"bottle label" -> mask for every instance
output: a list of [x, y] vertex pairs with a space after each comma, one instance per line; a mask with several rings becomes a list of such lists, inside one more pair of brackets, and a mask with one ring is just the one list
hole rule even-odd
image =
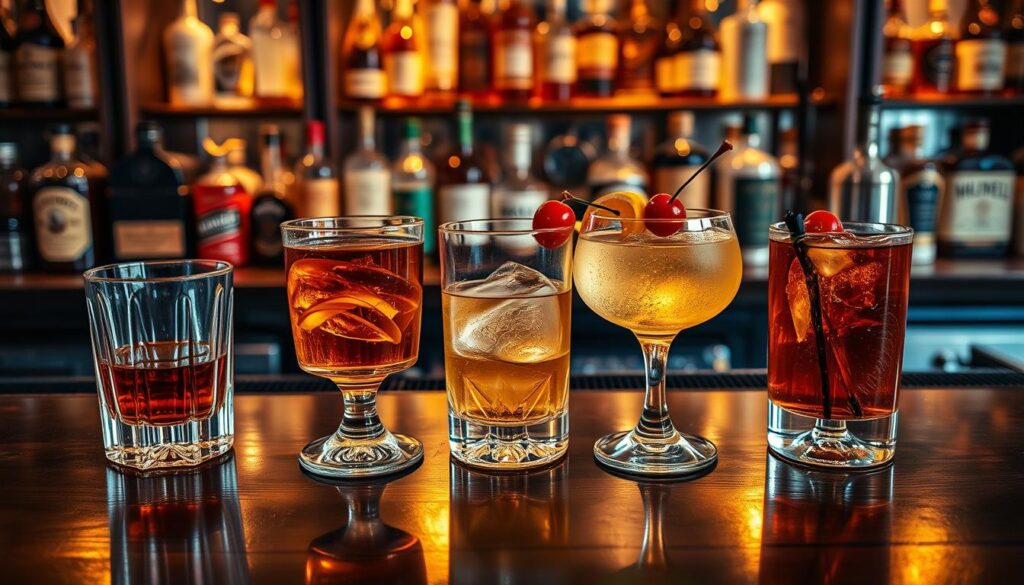
[[491, 202], [491, 217], [500, 218], [532, 218], [537, 208], [550, 198], [547, 191], [531, 189], [523, 191], [509, 191], [499, 190], [493, 194]]
[[207, 102], [211, 97], [213, 80], [206, 80], [203, 69], [208, 66], [212, 69], [212, 64], [204, 63], [200, 49], [194, 38], [181, 34], [175, 34], [170, 37], [168, 54], [169, 64], [169, 95], [171, 103], [186, 104], [201, 104]]
[[[654, 185], [653, 189], [655, 193], [663, 193], [674, 194], [677, 189], [697, 171], [697, 166], [684, 165], [686, 166], [669, 166], [656, 168], [654, 172]], [[680, 193], [679, 198], [687, 209], [694, 208], [706, 209], [710, 207], [710, 177], [708, 173], [701, 173]]]
[[941, 91], [948, 91], [955, 59], [952, 40], [947, 39], [941, 39], [937, 41], [928, 41], [932, 44], [923, 51], [922, 69], [923, 76], [927, 83]]
[[168, 220], [122, 220], [113, 223], [113, 246], [116, 259], [123, 260], [158, 258], [183, 258], [186, 254], [185, 225], [180, 221]]
[[578, 39], [578, 47], [577, 60], [580, 77], [590, 79], [602, 79], [613, 78], [618, 64], [618, 51], [619, 45], [617, 37], [613, 33], [597, 32], [587, 34]]
[[306, 207], [304, 214], [308, 217], [335, 217], [340, 216], [340, 199], [338, 182], [332, 178], [321, 178], [317, 179], [303, 180], [301, 184], [303, 196], [302, 204]]
[[379, 99], [384, 97], [386, 93], [386, 77], [383, 71], [379, 69], [347, 69], [344, 75], [344, 91], [348, 97], [356, 99]]
[[495, 85], [497, 89], [519, 89], [530, 90], [533, 85], [533, 65], [532, 42], [530, 32], [525, 30], [514, 30], [510, 31], [499, 31], [496, 36], [497, 54], [495, 58]]
[[20, 232], [8, 232], [0, 235], [0, 272], [12, 272], [24, 270], [27, 264], [26, 259], [28, 251], [23, 242], [23, 234]]
[[965, 171], [952, 174], [948, 182], [948, 188], [939, 229], [939, 236], [941, 241], [970, 246], [975, 245], [979, 246], [1008, 243], [1011, 234], [1013, 200], [1012, 193], [1014, 178], [1013, 171]]
[[711, 49], [703, 49], [696, 51], [686, 51], [678, 53], [676, 57], [677, 79], [681, 90], [715, 90], [719, 88], [721, 67], [721, 56], [719, 52]]
[[939, 200], [944, 184], [943, 178], [939, 172], [933, 169], [926, 169], [903, 178], [904, 192], [904, 200], [907, 207], [907, 219], [914, 230], [915, 243], [921, 237], [933, 237], [936, 228]]
[[75, 50], [65, 51], [64, 59], [65, 65], [65, 89], [69, 106], [73, 108], [89, 108], [94, 106], [96, 102], [96, 97], [91, 56], [87, 50], [79, 49]]
[[440, 187], [438, 209], [439, 223], [487, 218], [489, 214], [490, 194], [490, 188], [488, 184], [455, 184]]
[[288, 219], [291, 214], [286, 204], [273, 195], [263, 195], [255, 201], [251, 211], [252, 221], [251, 227], [252, 231], [253, 249], [257, 256], [265, 260], [271, 260], [279, 258], [283, 253], [283, 245], [281, 235], [280, 224]]
[[61, 53], [60, 49], [38, 45], [31, 43], [23, 43], [17, 50], [15, 54], [18, 92], [21, 101], [32, 102], [54, 102], [60, 99], [59, 62]]
[[458, 7], [453, 3], [434, 3], [426, 12], [429, 61], [432, 78], [437, 89], [448, 90], [455, 88], [456, 76], [458, 20]]
[[41, 257], [48, 262], [72, 262], [82, 257], [93, 246], [93, 239], [89, 200], [73, 189], [66, 187], [42, 187], [36, 194], [33, 200], [33, 208], [39, 252]]
[[430, 184], [413, 184], [406, 186], [396, 185], [392, 192], [395, 215], [406, 215], [422, 218], [424, 225], [423, 229], [424, 253], [432, 253], [436, 248], [437, 225], [434, 216], [434, 209], [433, 190]]
[[905, 87], [910, 83], [913, 73], [913, 61], [911, 52], [907, 49], [894, 49], [886, 52], [883, 59], [882, 70], [883, 84], [895, 87]]
[[269, 97], [273, 98], [288, 97], [290, 93], [290, 83], [296, 75], [293, 69], [298, 66], [298, 61], [290, 42], [289, 33], [281, 29], [274, 31], [264, 28], [251, 31], [252, 41], [255, 84], [255, 94], [259, 97]]
[[564, 83], [568, 84], [575, 83], [577, 78], [577, 44], [575, 36], [571, 35], [557, 35], [550, 38], [546, 50], [545, 68], [543, 72], [544, 81], [551, 83]]
[[405, 51], [392, 54], [385, 58], [390, 94], [414, 97], [422, 95], [424, 90], [423, 67], [422, 54], [417, 51]]
[[344, 192], [345, 202], [344, 211], [346, 215], [391, 215], [390, 188], [390, 171], [386, 169], [364, 169], [362, 170], [347, 170], [344, 175]]
[[461, 34], [459, 54], [459, 65], [460, 89], [467, 91], [485, 91], [489, 89], [490, 81], [490, 40], [488, 30], [462, 30]]
[[957, 64], [957, 87], [961, 90], [1002, 90], [1004, 79], [1004, 69], [1006, 58], [1006, 43], [999, 39], [970, 39], [957, 42], [955, 51]]
[[655, 65], [655, 87], [660, 93], [669, 95], [680, 91], [682, 86], [677, 71], [677, 56], [669, 55], [657, 59]]
[[768, 227], [777, 215], [776, 211], [780, 197], [778, 180], [774, 178], [733, 178], [734, 194], [733, 217], [738, 239], [741, 247], [748, 248], [767, 247], [769, 239]]
[[13, 102], [13, 93], [12, 89], [14, 85], [12, 76], [11, 65], [11, 53], [5, 50], [0, 49], [0, 103], [9, 103]]

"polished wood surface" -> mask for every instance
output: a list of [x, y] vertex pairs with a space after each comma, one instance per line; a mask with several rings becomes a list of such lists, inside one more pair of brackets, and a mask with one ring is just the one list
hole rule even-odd
[[446, 435], [446, 400], [441, 392], [384, 392], [379, 402], [387, 427], [415, 435], [425, 444], [425, 461], [418, 469], [389, 483], [322, 484], [301, 473], [295, 455], [307, 440], [334, 430], [342, 403], [336, 394], [237, 396], [235, 455], [192, 474], [142, 478], [106, 467], [102, 452], [96, 398], [90, 395], [0, 396], [0, 531], [5, 559], [0, 581], [6, 583], [498, 583], [1015, 583], [1024, 542], [1024, 389], [905, 390], [901, 398], [900, 440], [894, 465], [880, 472], [855, 475], [806, 471], [781, 463], [765, 454], [765, 393], [754, 391], [671, 392], [670, 404], [679, 427], [711, 438], [720, 446], [720, 463], [710, 474], [685, 483], [640, 483], [606, 474], [592, 461], [591, 446], [599, 435], [634, 424], [642, 400], [638, 392], [576, 392], [571, 399], [572, 434], [569, 457], [557, 467], [528, 474], [487, 474], [450, 463]]

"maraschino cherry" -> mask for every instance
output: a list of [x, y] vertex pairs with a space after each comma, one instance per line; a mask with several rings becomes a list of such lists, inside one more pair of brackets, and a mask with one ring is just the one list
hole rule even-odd
[[805, 233], [823, 233], [844, 232], [843, 225], [836, 215], [826, 210], [816, 210], [807, 215], [804, 220]]
[[717, 151], [690, 176], [671, 196], [666, 193], [659, 193], [650, 198], [644, 210], [644, 219], [654, 221], [645, 221], [645, 225], [648, 231], [660, 237], [667, 237], [676, 233], [682, 226], [687, 214], [684, 205], [678, 197], [687, 186], [702, 172], [717, 159], [734, 147], [727, 141], [723, 141]]
[[575, 214], [570, 206], [558, 200], [549, 200], [540, 205], [535, 212], [531, 226], [535, 230], [545, 230], [557, 228], [567, 228], [557, 231], [548, 231], [534, 234], [535, 239], [543, 247], [551, 249], [556, 248], [564, 244], [571, 235], [576, 221]]

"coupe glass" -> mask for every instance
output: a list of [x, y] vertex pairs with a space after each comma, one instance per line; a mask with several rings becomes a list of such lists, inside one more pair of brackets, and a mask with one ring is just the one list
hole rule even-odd
[[[601, 464], [623, 473], [644, 476], [669, 476], [691, 474], [711, 467], [717, 461], [717, 447], [708, 439], [679, 432], [670, 420], [665, 391], [665, 371], [670, 345], [679, 332], [709, 320], [726, 308], [735, 296], [741, 282], [742, 264], [740, 249], [729, 213], [713, 210], [689, 209], [685, 220], [651, 220], [627, 219], [593, 214], [584, 219], [575, 255], [574, 284], [582, 299], [598, 315], [633, 332], [641, 344], [645, 360], [646, 388], [643, 411], [635, 428], [606, 436], [595, 442], [594, 455]], [[678, 224], [678, 230], [669, 237], [658, 237], [645, 229], [653, 222]]]
[[423, 222], [419, 218], [403, 216], [357, 217], [298, 219], [282, 224], [287, 280], [287, 296], [297, 359], [302, 370], [334, 381], [344, 396], [344, 415], [337, 432], [309, 443], [300, 453], [300, 464], [310, 472], [335, 477], [365, 477], [389, 474], [412, 466], [422, 459], [422, 445], [417, 439], [385, 430], [376, 410], [376, 393], [385, 376], [408, 369], [418, 358], [422, 296]]

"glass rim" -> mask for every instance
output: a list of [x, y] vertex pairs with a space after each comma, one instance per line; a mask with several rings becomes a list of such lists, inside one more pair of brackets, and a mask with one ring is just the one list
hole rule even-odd
[[[852, 222], [843, 222], [843, 232], [824, 232], [807, 234], [812, 237], [830, 234], [847, 233], [857, 237], [883, 236], [887, 238], [895, 238], [900, 240], [913, 236], [914, 230], [910, 227], [902, 224], [875, 222]], [[770, 237], [774, 236], [775, 241], [784, 241], [790, 239], [791, 235], [786, 223], [781, 221], [772, 223], [769, 227], [769, 233]]]
[[[687, 218], [623, 218], [615, 216], [592, 214], [585, 223], [581, 221], [581, 232], [587, 231], [588, 224], [594, 224], [597, 218], [605, 223], [619, 222], [632, 225], [639, 223], [661, 225], [659, 224], [679, 223], [685, 226], [690, 223], [718, 221], [731, 218], [731, 212], [708, 208], [686, 208]], [[694, 213], [698, 215], [690, 215]]]
[[[446, 222], [438, 227], [439, 232], [446, 234], [467, 234], [497, 236], [517, 236], [571, 231], [575, 230], [575, 225], [533, 229], [532, 224], [532, 218], [483, 218], [476, 219]], [[530, 229], [470, 229], [471, 224], [487, 225], [500, 224], [514, 224], [524, 222]]]
[[[320, 232], [343, 233], [363, 233], [376, 231], [385, 228], [396, 228], [422, 226], [425, 222], [422, 218], [406, 215], [353, 215], [351, 216], [333, 216], [298, 218], [287, 221], [280, 224], [282, 230], [294, 232]], [[378, 221], [380, 225], [363, 225], [359, 226], [347, 225], [317, 225], [316, 222], [323, 222], [327, 220], [358, 221]]]
[[[82, 275], [86, 282], [133, 283], [182, 282], [224, 276], [233, 272], [234, 266], [229, 262], [211, 259], [184, 259], [178, 260], [137, 261], [113, 263], [95, 267], [86, 271]], [[134, 266], [144, 267], [201, 266], [209, 268], [203, 272], [192, 274], [183, 274], [172, 276], [104, 276], [102, 273]]]

